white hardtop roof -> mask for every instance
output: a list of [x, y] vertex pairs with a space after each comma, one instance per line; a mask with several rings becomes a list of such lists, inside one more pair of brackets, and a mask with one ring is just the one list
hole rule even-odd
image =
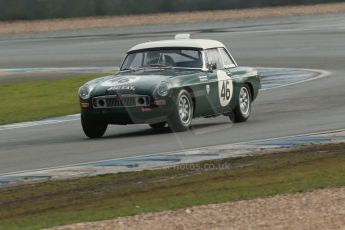
[[214, 48], [225, 47], [224, 44], [218, 41], [213, 40], [201, 39], [177, 39], [173, 40], [165, 40], [148, 42], [140, 44], [137, 45], [131, 48], [128, 52], [145, 49], [158, 48], [179, 47], [193, 48], [206, 49]]

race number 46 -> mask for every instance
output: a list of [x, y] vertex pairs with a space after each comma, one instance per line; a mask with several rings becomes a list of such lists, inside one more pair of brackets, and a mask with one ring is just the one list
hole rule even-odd
[[230, 84], [230, 80], [226, 80], [222, 82], [221, 95], [221, 96], [224, 101], [228, 101], [229, 100], [231, 95]]
[[218, 70], [217, 73], [218, 84], [219, 94], [219, 101], [221, 106], [224, 107], [228, 106], [231, 100], [233, 92], [233, 83], [232, 79], [228, 76], [226, 72], [221, 70]]

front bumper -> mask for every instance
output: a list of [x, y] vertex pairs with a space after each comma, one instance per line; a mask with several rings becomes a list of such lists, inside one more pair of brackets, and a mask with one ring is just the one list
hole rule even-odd
[[[156, 106], [152, 105], [148, 106], [123, 107], [107, 108], [94, 108], [90, 102], [90, 108], [84, 108], [84, 106], [81, 106], [81, 111], [82, 115], [87, 117], [89, 119], [105, 122], [109, 124], [123, 124], [121, 125], [130, 124], [152, 124], [166, 121], [172, 109], [171, 102], [166, 102], [165, 105]], [[81, 101], [81, 105], [89, 102]]]

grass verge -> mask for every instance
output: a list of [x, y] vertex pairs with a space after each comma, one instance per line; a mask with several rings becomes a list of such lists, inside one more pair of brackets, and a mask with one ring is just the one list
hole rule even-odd
[[2, 99], [0, 101], [0, 106], [1, 110], [0, 115], [0, 125], [4, 124], [41, 119], [51, 117], [77, 113], [79, 112], [79, 108], [77, 92], [79, 87], [84, 83], [94, 78], [89, 76], [90, 77], [79, 77], [67, 78], [56, 80], [43, 80], [26, 82], [4, 83], [0, 83], [0, 91], [2, 95]]
[[241, 158], [202, 162], [197, 164], [191, 164], [173, 168], [151, 171], [124, 173], [62, 181], [49, 182], [40, 184], [26, 185], [0, 189], [0, 229], [35, 229], [79, 222], [109, 219], [120, 216], [125, 216], [148, 212], [154, 212], [197, 205], [263, 197], [287, 193], [303, 192], [320, 188], [345, 186], [345, 144], [330, 144], [303, 147], [283, 153]]

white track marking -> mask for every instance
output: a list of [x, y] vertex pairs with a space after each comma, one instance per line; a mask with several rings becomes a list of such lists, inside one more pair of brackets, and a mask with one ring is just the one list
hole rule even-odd
[[[254, 30], [234, 31], [230, 31], [231, 35], [253, 34], [260, 33], [270, 33], [274, 32], [275, 33], [279, 32], [283, 33], [292, 32], [296, 32], [317, 31], [331, 31], [336, 30], [338, 31], [342, 29], [343, 31], [345, 28], [342, 24], [341, 26], [337, 25], [338, 26], [328, 27], [323, 27], [309, 26], [309, 28], [287, 28], [277, 29], [271, 28], [260, 30]], [[70, 37], [68, 38], [62, 37], [30, 38], [17, 38], [4, 40], [0, 40], [0, 43], [10, 43], [29, 42], [39, 42], [53, 40], [61, 40], [59, 39], [68, 40], [72, 40], [81, 39], [79, 38], [81, 37], [78, 36], [74, 37]], [[100, 36], [92, 35], [90, 36], [85, 36], [88, 38], [93, 38], [102, 37], [102, 35]], [[165, 34], [165, 31], [161, 32]], [[229, 28], [230, 30], [234, 28]]]
[[16, 129], [21, 128], [37, 126], [53, 124], [66, 122], [79, 120], [80, 118], [79, 119], [80, 114], [73, 114], [75, 115], [70, 115], [61, 117], [53, 118], [39, 121], [27, 122], [18, 123], [5, 125], [0, 126], [0, 131]]
[[144, 157], [159, 156], [167, 156], [185, 152], [190, 151], [195, 151], [206, 150], [209, 148], [215, 147], [219, 147], [231, 145], [239, 145], [250, 144], [258, 142], [271, 141], [289, 138], [294, 137], [301, 137], [318, 135], [322, 135], [334, 133], [343, 132], [345, 131], [345, 129], [339, 129], [337, 130], [332, 130], [317, 132], [313, 132], [304, 134], [284, 136], [272, 138], [262, 139], [260, 139], [249, 141], [233, 143], [218, 145], [213, 145], [195, 148], [179, 150], [175, 151], [170, 151], [162, 153], [156, 153], [152, 154], [140, 155], [129, 157], [116, 158], [105, 160], [85, 162], [74, 164], [69, 164], [61, 166], [41, 168], [39, 169], [19, 171], [0, 174], [0, 177], [10, 176], [16, 174], [21, 174], [26, 173], [37, 172], [47, 170], [63, 169], [64, 168], [82, 166], [112, 161], [127, 160], [131, 160]]
[[88, 72], [92, 71], [103, 72], [113, 72], [118, 70], [120, 68], [112, 67], [43, 67], [41, 68], [0, 68], [0, 75], [2, 74], [6, 74], [17, 73], [15, 74], [22, 73], [31, 73], [60, 72]]
[[[330, 71], [315, 69], [295, 69], [298, 70], [302, 70], [314, 72], [320, 73], [319, 74], [312, 78], [305, 79], [303, 80], [285, 84], [271, 87], [266, 89], [262, 89], [259, 91], [264, 91], [279, 88], [289, 86], [302, 83], [307, 82], [314, 80], [320, 79], [330, 75], [331, 73]], [[288, 70], [292, 70], [295, 68], [268, 68], [271, 69], [279, 69], [284, 70], [284, 69]]]
[[[27, 122], [17, 123], [5, 125], [0, 126], [0, 131], [22, 128], [38, 126], [47, 125], [66, 122], [72, 121], [79, 120], [80, 113], [79, 114], [71, 115], [60, 117], [49, 119], [39, 121]], [[325, 70], [311, 69], [289, 68], [274, 68], [260, 67], [256, 67], [266, 69], [287, 70], [299, 70], [320, 73], [312, 78], [306, 79], [299, 81], [271, 87], [266, 89], [262, 89], [259, 91], [264, 91], [284, 87], [289, 86], [306, 82], [322, 78], [327, 76], [331, 74], [331, 72]], [[37, 71], [41, 68], [21, 68], [19, 69], [0, 69], [0, 73], [8, 71], [13, 71], [18, 70], [19, 72], [22, 70], [33, 71]], [[83, 67], [69, 67], [67, 68], [61, 68], [63, 70], [77, 70], [80, 68], [82, 69]], [[58, 70], [59, 68], [42, 68], [48, 71]], [[99, 69], [104, 67], [88, 67], [86, 69]], [[110, 67], [105, 67], [106, 68], [112, 68]]]

